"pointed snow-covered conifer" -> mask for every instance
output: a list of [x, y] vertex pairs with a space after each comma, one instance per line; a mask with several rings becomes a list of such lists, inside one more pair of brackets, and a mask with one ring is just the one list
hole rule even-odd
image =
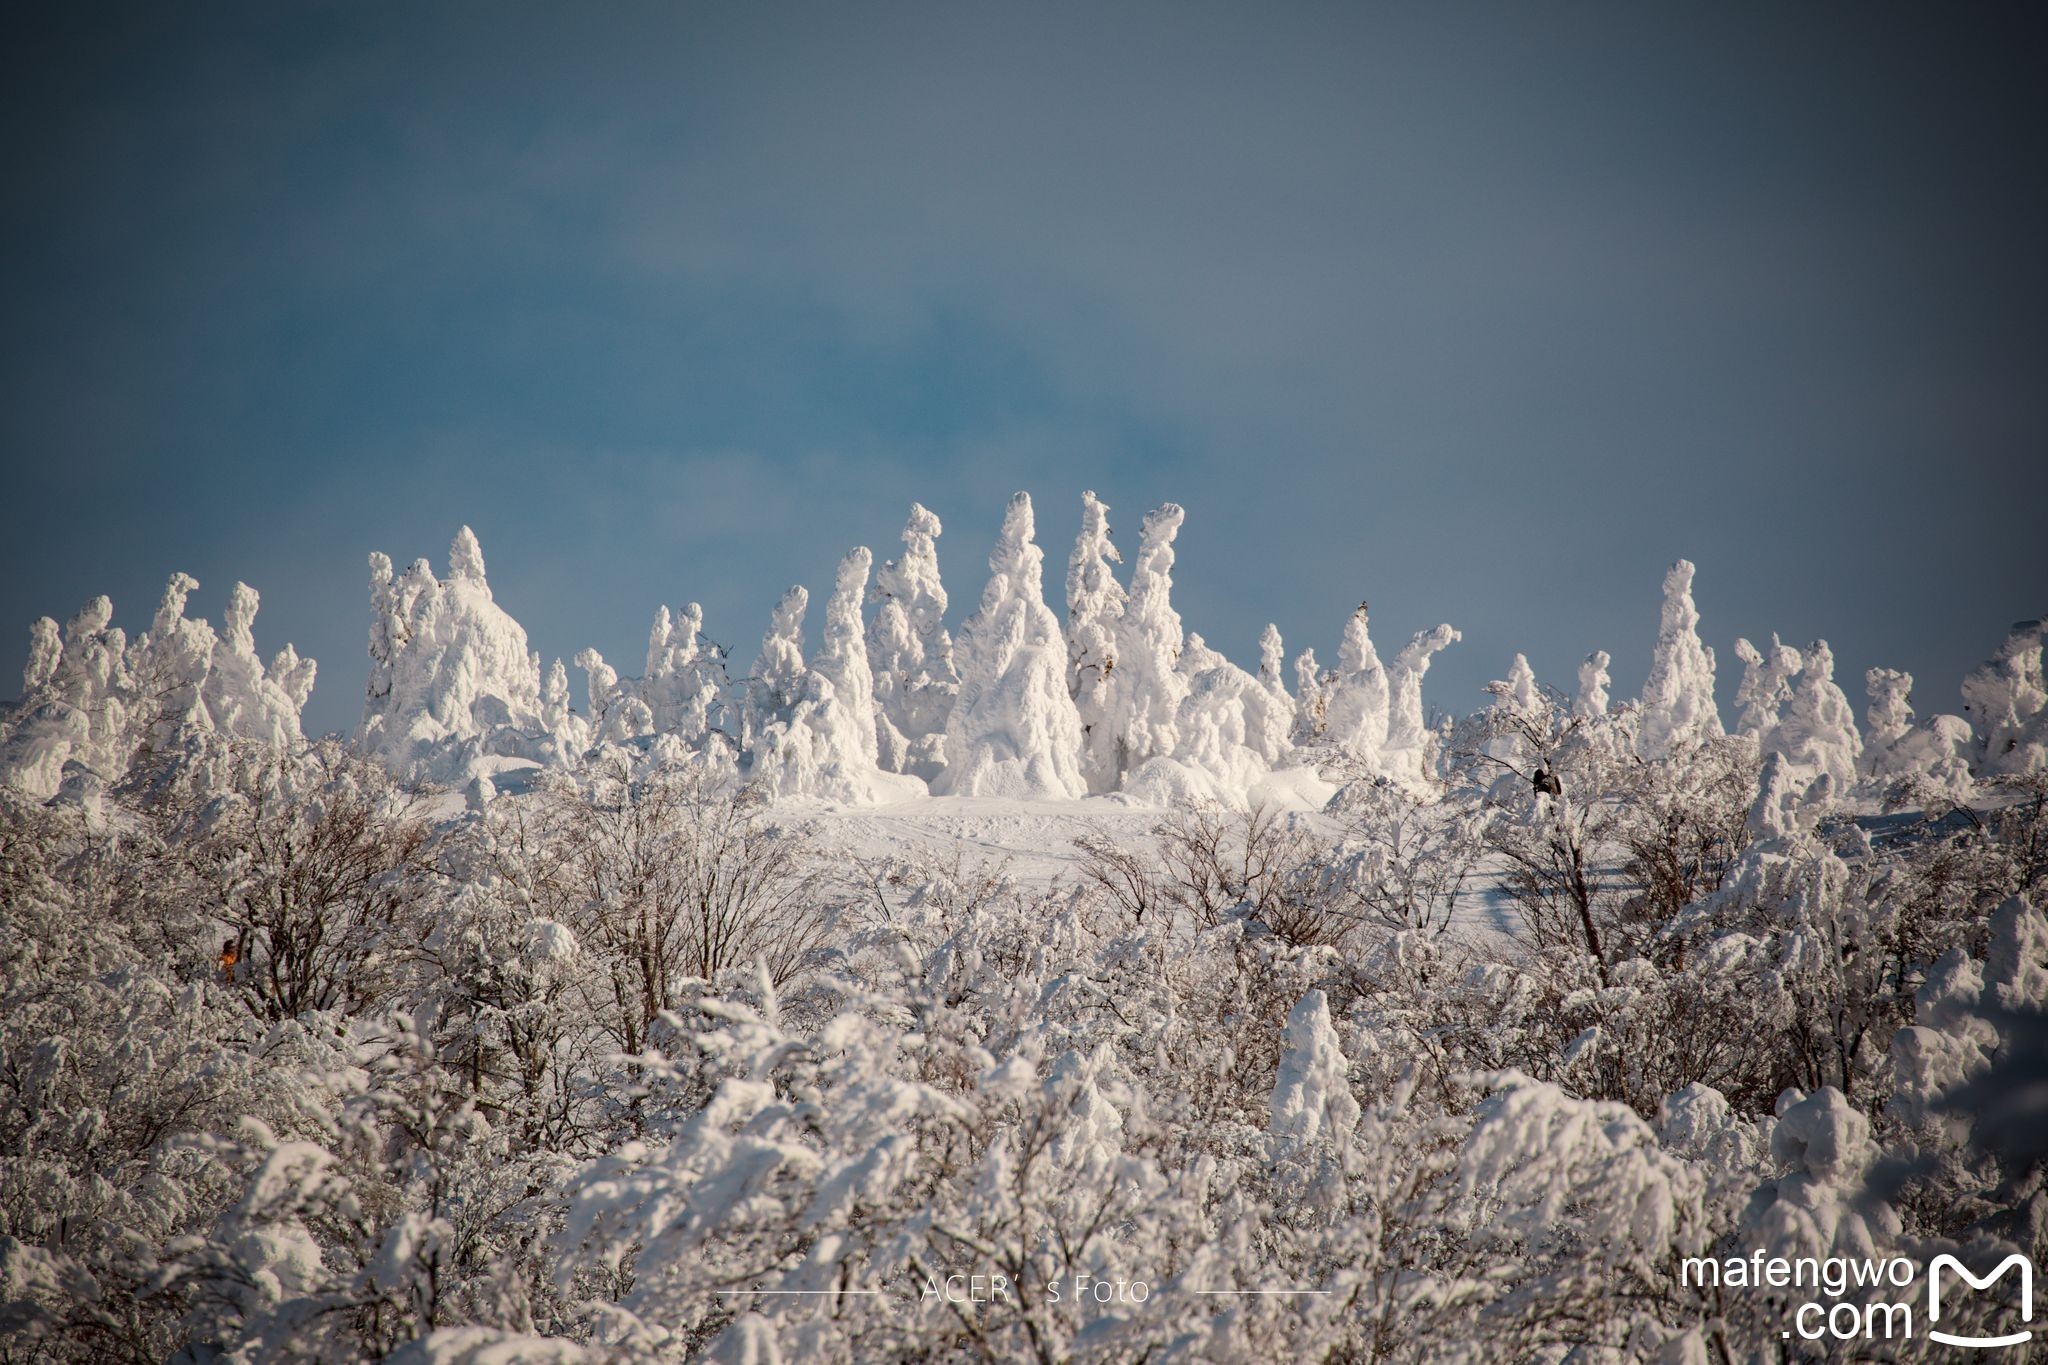
[[942, 734], [939, 738], [939, 752], [919, 752], [897, 721], [915, 725], [908, 715], [913, 684], [908, 680], [921, 647], [899, 602], [886, 599], [878, 607], [868, 629], [867, 642], [874, 684], [879, 764], [889, 772], [909, 772], [922, 767], [934, 772], [942, 759]]
[[827, 602], [822, 641], [811, 668], [832, 684], [836, 710], [833, 726], [836, 738], [843, 729], [843, 743], [837, 744], [847, 761], [872, 768], [877, 762], [877, 738], [873, 679], [863, 633], [861, 609], [873, 559], [867, 547], [857, 547], [842, 558], [836, 572], [834, 592]]
[[1148, 513], [1143, 522], [1128, 595], [1117, 629], [1111, 688], [1119, 775], [1128, 773], [1153, 756], [1172, 754], [1177, 740], [1176, 721], [1181, 700], [1187, 695], [1188, 679], [1178, 666], [1185, 642], [1181, 620], [1171, 602], [1173, 543], [1186, 514], [1181, 506], [1168, 502]]
[[1286, 664], [1282, 636], [1276, 624], [1268, 623], [1260, 636], [1260, 682], [1281, 700], [1288, 700], [1284, 676]]
[[1660, 760], [1668, 756], [1675, 744], [1688, 737], [1718, 737], [1724, 733], [1714, 698], [1715, 664], [1713, 651], [1702, 643], [1697, 632], [1699, 616], [1691, 591], [1696, 569], [1690, 561], [1680, 559], [1669, 570], [1664, 581], [1659, 634], [1641, 700], [1641, 717], [1637, 737], [1638, 752], [1647, 759]]
[[1370, 637], [1367, 604], [1361, 603], [1345, 624], [1334, 685], [1330, 692], [1325, 723], [1327, 736], [1376, 770], [1386, 739], [1391, 703], [1389, 681]]
[[569, 760], [583, 753], [589, 747], [590, 735], [586, 718], [573, 714], [570, 686], [564, 661], [558, 657], [552, 662], [542, 687], [540, 709], [542, 729], [554, 740], [557, 759]]
[[1083, 493], [1082, 525], [1069, 560], [1066, 582], [1069, 685], [1083, 728], [1082, 772], [1091, 792], [1115, 791], [1120, 775], [1117, 759], [1119, 729], [1115, 706], [1116, 693], [1117, 637], [1128, 597], [1111, 568], [1122, 560], [1110, 538], [1107, 508], [1091, 490]]
[[486, 569], [480, 545], [472, 529], [465, 524], [459, 530], [451, 544], [450, 555], [450, 573], [452, 578], [482, 584], [486, 581]]
[[951, 639], [942, 622], [949, 603], [939, 570], [936, 542], [943, 530], [938, 516], [914, 502], [900, 538], [906, 549], [899, 558], [885, 561], [876, 572], [873, 596], [876, 601], [895, 601], [901, 606], [920, 647], [920, 661], [935, 679], [955, 679]]
[[1608, 713], [1611, 657], [1605, 650], [1596, 650], [1581, 663], [1578, 674], [1579, 690], [1574, 703], [1574, 715], [1591, 718], [1604, 716]]
[[999, 538], [990, 556], [991, 575], [977, 612], [963, 624], [955, 650], [961, 678], [958, 700], [948, 721], [945, 740], [946, 767], [933, 787], [938, 794], [1024, 798], [1078, 798], [1087, 792], [1079, 768], [1081, 722], [1067, 687], [1066, 643], [1057, 619], [1043, 601], [1043, 554], [1033, 541], [1034, 521], [1029, 495], [1021, 492], [1010, 499]]
[[879, 566], [870, 595], [878, 609], [868, 629], [867, 647], [874, 688], [880, 765], [886, 770], [911, 774], [930, 781], [942, 766], [945, 723], [959, 685], [951, 640], [942, 622], [949, 601], [939, 573], [935, 542], [943, 529], [937, 516], [915, 502], [901, 536], [905, 548], [902, 556]]
[[636, 687], [649, 710], [654, 733], [675, 735], [688, 749], [701, 746], [714, 724], [716, 709], [725, 684], [724, 668], [715, 648], [702, 638], [702, 607], [693, 601], [673, 615], [667, 606], [659, 607], [650, 635], [645, 674]]

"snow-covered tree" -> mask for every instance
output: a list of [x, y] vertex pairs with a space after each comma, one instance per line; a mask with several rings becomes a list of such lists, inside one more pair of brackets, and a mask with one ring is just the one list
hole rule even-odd
[[558, 657], [552, 662], [541, 690], [540, 714], [542, 727], [570, 755], [580, 754], [589, 744], [588, 726], [584, 719], [573, 714], [569, 682], [563, 660]]
[[1869, 702], [1865, 712], [1864, 747], [1858, 763], [1860, 773], [1881, 783], [1907, 782], [1964, 799], [1970, 791], [1970, 763], [1975, 739], [1967, 721], [1955, 715], [1938, 715], [1916, 722], [1910, 699], [1912, 674], [1893, 669], [1873, 668], [1866, 671], [1866, 688]]
[[1109, 678], [1119, 778], [1155, 756], [1172, 754], [1177, 740], [1176, 723], [1181, 700], [1188, 693], [1187, 675], [1178, 667], [1185, 642], [1181, 620], [1171, 601], [1174, 540], [1186, 516], [1183, 507], [1168, 502], [1145, 515], [1127, 597], [1115, 628], [1114, 669]]
[[652, 734], [655, 725], [653, 713], [630, 680], [622, 680], [617, 672], [594, 647], [587, 647], [576, 655], [576, 665], [585, 672], [588, 716], [594, 742], [600, 744], [625, 744]]
[[914, 777], [884, 772], [879, 766], [878, 727], [871, 673], [861, 627], [860, 605], [867, 586], [872, 554], [859, 546], [842, 559], [826, 609], [822, 646], [807, 668], [801, 659], [801, 626], [808, 595], [793, 587], [778, 606], [755, 669], [750, 723], [751, 755], [747, 778], [757, 791], [776, 797], [813, 796], [864, 804], [925, 794], [924, 784]]
[[1662, 759], [1687, 736], [1716, 737], [1724, 733], [1714, 698], [1715, 664], [1713, 651], [1701, 643], [1698, 632], [1699, 615], [1691, 593], [1696, 566], [1681, 558], [1665, 576], [1659, 633], [1640, 703], [1640, 720], [1637, 736], [1639, 752], [1648, 759]]
[[1189, 634], [1182, 656], [1187, 689], [1174, 720], [1174, 752], [1147, 760], [1125, 776], [1124, 791], [1149, 804], [1172, 808], [1204, 803], [1240, 809], [1258, 800], [1255, 790], [1287, 753], [1295, 708], [1283, 690], [1276, 691], [1206, 646], [1198, 634]]
[[949, 601], [940, 578], [935, 543], [942, 530], [939, 518], [915, 502], [901, 537], [905, 550], [901, 557], [881, 564], [870, 595], [878, 607], [870, 625], [867, 646], [874, 682], [880, 761], [884, 770], [910, 774], [930, 782], [943, 764], [945, 724], [959, 686], [952, 643], [942, 621]]
[[1489, 682], [1485, 689], [1494, 699], [1489, 707], [1491, 736], [1486, 743], [1486, 753], [1512, 769], [1517, 778], [1530, 773], [1544, 756], [1543, 744], [1531, 736], [1547, 737], [1556, 728], [1550, 716], [1550, 699], [1543, 694], [1524, 653], [1516, 653], [1506, 678]]
[[1292, 736], [1297, 744], [1309, 744], [1322, 737], [1326, 730], [1330, 688], [1334, 677], [1321, 669], [1312, 648], [1306, 648], [1297, 658], [1294, 665], [1296, 680], [1296, 716]]
[[1342, 639], [1335, 678], [1328, 695], [1325, 723], [1325, 735], [1370, 767], [1377, 767], [1387, 733], [1391, 704], [1389, 681], [1369, 635], [1367, 605], [1362, 603], [1348, 618]]
[[1777, 725], [1763, 738], [1765, 752], [1783, 752], [1791, 763], [1813, 775], [1826, 775], [1838, 793], [1845, 794], [1854, 783], [1862, 744], [1847, 697], [1833, 679], [1833, 655], [1825, 640], [1816, 642], [1804, 652], [1802, 666], [1790, 700], [1786, 704]]
[[1431, 735], [1426, 724], [1421, 688], [1434, 655], [1461, 639], [1461, 633], [1445, 623], [1427, 631], [1417, 632], [1397, 655], [1389, 672], [1390, 706], [1386, 736], [1380, 752], [1384, 772], [1407, 780], [1421, 781], [1431, 768]]
[[867, 586], [873, 557], [867, 547], [857, 547], [843, 557], [836, 571], [834, 592], [827, 602], [822, 641], [810, 667], [830, 683], [844, 729], [846, 757], [870, 766], [878, 760], [873, 678], [862, 630], [861, 605]]
[[1774, 634], [1769, 652], [1765, 654], [1746, 639], [1739, 638], [1734, 648], [1745, 668], [1735, 696], [1738, 713], [1735, 733], [1761, 743], [1778, 725], [1783, 708], [1793, 695], [1793, 682], [1805, 664], [1799, 650], [1786, 645]]
[[956, 647], [961, 689], [945, 730], [945, 770], [933, 785], [934, 794], [1023, 798], [1073, 798], [1087, 794], [1080, 769], [1081, 721], [1067, 686], [1066, 643], [1056, 618], [1043, 601], [1043, 553], [1034, 542], [1034, 519], [1029, 495], [1021, 492], [1011, 498], [1000, 535], [990, 557], [991, 575], [977, 612], [963, 624]]
[[2044, 641], [2048, 641], [2048, 618], [2016, 623], [1995, 656], [1966, 675], [1962, 687], [1966, 710], [1978, 736], [1976, 767], [1980, 775], [2017, 775], [2048, 771], [2048, 681], [2044, 681]]
[[462, 527], [450, 549], [450, 578], [437, 581], [425, 559], [395, 578], [388, 557], [372, 554], [371, 598], [374, 616], [370, 639], [372, 671], [360, 737], [364, 748], [395, 773], [412, 780], [464, 781], [484, 755], [506, 751], [528, 755], [542, 736], [539, 663], [521, 626], [494, 602], [478, 541], [468, 527]]
[[1284, 647], [1281, 634], [1276, 624], [1268, 623], [1262, 632], [1260, 639], [1260, 667], [1259, 676], [1261, 683], [1279, 699], [1288, 700], [1284, 675], [1286, 666]]
[[1574, 705], [1574, 714], [1589, 718], [1605, 717], [1608, 713], [1611, 657], [1605, 650], [1595, 650], [1581, 663], [1578, 672], [1579, 688]]
[[1107, 508], [1091, 490], [1083, 493], [1082, 525], [1069, 560], [1066, 583], [1069, 686], [1083, 726], [1082, 772], [1091, 792], [1115, 791], [1122, 775], [1118, 759], [1119, 728], [1116, 704], [1120, 683], [1114, 676], [1118, 661], [1118, 639], [1128, 599], [1111, 566], [1122, 560], [1110, 538]]
[[659, 608], [650, 634], [646, 665], [638, 690], [650, 711], [655, 732], [675, 735], [687, 746], [701, 745], [719, 718], [717, 712], [726, 682], [724, 666], [716, 648], [703, 637], [703, 613], [701, 605], [691, 601], [673, 615], [665, 605]]
[[791, 586], [778, 601], [747, 682], [743, 737], [750, 749], [757, 738], [772, 725], [787, 720], [800, 695], [806, 670], [803, 658], [802, 630], [809, 599], [808, 591], [800, 585]]
[[827, 602], [821, 647], [804, 674], [794, 704], [761, 731], [752, 778], [762, 789], [776, 796], [812, 795], [866, 804], [926, 794], [923, 782], [911, 775], [886, 773], [878, 765], [878, 730], [872, 678], [861, 627], [860, 605], [867, 587], [872, 554], [859, 546], [842, 558], [835, 577], [835, 590]]
[[1322, 1138], [1341, 1144], [1356, 1128], [1361, 1110], [1350, 1088], [1346, 1058], [1329, 1017], [1327, 999], [1321, 990], [1311, 990], [1301, 998], [1289, 1015], [1286, 1033], [1287, 1045], [1281, 1059], [1271, 1101], [1268, 1131], [1282, 1151], [1293, 1151]]

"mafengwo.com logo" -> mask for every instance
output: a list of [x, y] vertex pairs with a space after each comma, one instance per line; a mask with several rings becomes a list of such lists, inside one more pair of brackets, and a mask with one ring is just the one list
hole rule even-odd
[[1941, 1319], [1942, 1276], [1944, 1269], [1950, 1270], [1974, 1289], [1987, 1290], [2009, 1271], [2017, 1269], [2020, 1288], [2020, 1319], [2031, 1322], [2033, 1306], [2033, 1269], [2030, 1259], [2014, 1252], [1981, 1279], [1953, 1255], [1939, 1255], [1931, 1262], [1928, 1272], [1928, 1314], [1930, 1339], [1954, 1346], [1992, 1348], [2022, 1345], [2031, 1339], [2031, 1331], [2023, 1329], [1996, 1336], [1966, 1336], [1947, 1333], [1935, 1326]]
[[[1782, 1336], [1811, 1342], [1904, 1340], [1916, 1336], [1914, 1310], [1919, 1267], [1909, 1258], [1783, 1258], [1757, 1252], [1748, 1257], [1686, 1258], [1681, 1265], [1681, 1284], [1703, 1288], [1781, 1290], [1812, 1289], [1815, 1295], [1793, 1309]], [[1926, 1338], [1953, 1347], [1990, 1350], [2026, 1345], [2032, 1336], [2034, 1267], [2028, 1256], [2013, 1252], [1981, 1276], [1954, 1254], [1938, 1254], [1926, 1267]], [[1965, 1289], [2010, 1295], [1997, 1286], [2012, 1272], [2018, 1298], [1969, 1314], [1974, 1323], [2003, 1328], [1992, 1332], [1960, 1330], [1959, 1297]]]

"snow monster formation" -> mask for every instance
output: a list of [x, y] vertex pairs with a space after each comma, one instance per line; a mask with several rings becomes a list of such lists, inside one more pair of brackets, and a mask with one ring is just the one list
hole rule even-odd
[[2048, 770], [2048, 681], [2044, 681], [2044, 643], [2048, 643], [2048, 617], [2016, 623], [1994, 657], [1967, 675], [1962, 686], [1965, 705], [1977, 733], [1974, 761], [1981, 773], [1996, 775], [2021, 775]]
[[942, 530], [939, 518], [915, 502], [900, 538], [906, 549], [900, 558], [882, 563], [869, 594], [878, 609], [868, 629], [867, 646], [877, 712], [877, 745], [880, 765], [889, 772], [910, 774], [930, 782], [942, 768], [946, 722], [959, 688], [951, 638], [942, 622], [949, 602], [940, 577], [935, 543]]
[[[1383, 663], [1362, 602], [1344, 625], [1334, 670], [1302, 650], [1290, 687], [1279, 629], [1265, 627], [1254, 674], [1186, 630], [1173, 599], [1173, 572], [1186, 509], [1168, 502], [1145, 514], [1126, 580], [1105, 503], [1088, 491], [1066, 569], [1064, 623], [1046, 601], [1031, 498], [1011, 498], [978, 609], [951, 636], [937, 554], [940, 518], [914, 503], [901, 532], [902, 554], [881, 565], [861, 546], [841, 559], [814, 656], [802, 639], [810, 594], [794, 586], [779, 603], [749, 674], [734, 678], [696, 603], [656, 607], [641, 677], [624, 677], [593, 648], [575, 655], [586, 679], [578, 697], [560, 658], [544, 670], [521, 625], [493, 598], [479, 541], [467, 526], [454, 537], [444, 578], [422, 558], [400, 574], [384, 554], [371, 555], [370, 672], [358, 744], [401, 781], [465, 787], [484, 802], [512, 769], [573, 765], [612, 750], [640, 768], [685, 763], [769, 798], [870, 804], [930, 795], [1059, 801], [1113, 795], [1138, 804], [1247, 806], [1275, 789], [1310, 791], [1331, 772], [1372, 777], [1423, 793], [1439, 777], [1442, 728], [1427, 724], [1421, 688], [1435, 655], [1461, 638], [1448, 623], [1418, 633]], [[121, 781], [140, 755], [201, 748], [210, 736], [296, 747], [316, 668], [288, 645], [265, 665], [254, 650], [255, 591], [236, 584], [219, 630], [184, 615], [195, 579], [173, 574], [150, 627], [131, 641], [98, 597], [61, 629], [48, 617], [33, 624], [22, 700], [0, 710], [0, 782], [43, 801]], [[1862, 728], [1835, 677], [1830, 646], [1733, 643], [1743, 665], [1732, 733], [1770, 763], [1786, 800], [1808, 810], [1920, 789], [1964, 793], [1975, 779], [2026, 775], [2048, 768], [2048, 685], [2043, 682], [2044, 621], [2023, 621], [1963, 686], [1966, 715], [1915, 718], [1909, 674], [1871, 668]], [[1606, 651], [1585, 656], [1569, 708], [1582, 721], [1616, 721], [1647, 761], [1725, 734], [1714, 697], [1715, 653], [1701, 641], [1692, 562], [1679, 559], [1665, 576], [1659, 630], [1640, 699], [1614, 702]], [[1547, 706], [1522, 656], [1494, 705]]]
[[1043, 551], [1036, 545], [1033, 509], [1028, 494], [1019, 492], [1010, 499], [999, 538], [990, 556], [990, 575], [978, 611], [962, 625], [955, 652], [961, 687], [945, 731], [945, 769], [932, 785], [934, 794], [1022, 799], [1079, 798], [1088, 791], [1081, 773], [1082, 725], [1067, 685], [1067, 646], [1055, 616], [1042, 600]]
[[450, 547], [448, 578], [438, 580], [424, 557], [397, 575], [388, 556], [374, 552], [370, 558], [373, 619], [368, 646], [372, 664], [360, 736], [363, 747], [398, 776], [413, 781], [457, 782], [475, 776], [485, 756], [538, 758], [545, 735], [539, 655], [529, 652], [526, 631], [494, 601], [477, 537], [464, 525]]
[[1698, 637], [1699, 614], [1690, 592], [1696, 571], [1692, 561], [1681, 559], [1665, 575], [1659, 633], [1641, 698], [1637, 750], [1645, 759], [1661, 760], [1685, 739], [1718, 737], [1725, 732], [1714, 699], [1715, 655]]
[[105, 595], [92, 599], [62, 630], [47, 616], [33, 623], [21, 701], [0, 714], [0, 781], [44, 801], [68, 792], [80, 797], [121, 780], [141, 753], [198, 744], [215, 735], [290, 748], [301, 741], [300, 714], [314, 686], [316, 665], [288, 644], [266, 666], [257, 655], [253, 631], [260, 596], [245, 583], [234, 584], [222, 632], [184, 615], [190, 593], [200, 585], [190, 574], [172, 574], [150, 628], [132, 641], [112, 622], [113, 604]]

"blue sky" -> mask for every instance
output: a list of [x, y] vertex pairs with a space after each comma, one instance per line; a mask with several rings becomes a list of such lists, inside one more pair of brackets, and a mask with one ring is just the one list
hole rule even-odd
[[1148, 506], [1186, 505], [1176, 599], [1189, 626], [1244, 662], [1265, 620], [1329, 658], [1348, 608], [1370, 597], [1383, 649], [1442, 619], [1466, 632], [1432, 673], [1431, 700], [1463, 711], [1518, 649], [1560, 686], [1590, 648], [1613, 652], [1618, 693], [1641, 682], [1665, 564], [1687, 555], [1728, 696], [1736, 635], [1831, 639], [1853, 699], [1870, 664], [1909, 667], [1921, 710], [1954, 709], [1956, 681], [2018, 618], [2048, 611], [2048, 293], [2045, 46], [2019, 8], [1105, 5], [14, 7], [0, 32], [6, 337], [0, 352], [0, 669], [18, 677], [30, 621], [105, 591], [138, 630], [173, 569], [203, 580], [192, 610], [216, 619], [236, 577], [261, 590], [260, 648], [292, 640], [322, 663], [311, 728], [352, 726], [366, 672], [366, 554], [444, 559], [457, 525], [477, 528], [498, 597], [550, 657], [593, 644], [633, 673], [657, 604], [703, 601], [709, 633], [750, 660], [773, 601], [791, 581], [822, 589], [847, 546], [888, 554], [912, 498], [936, 509], [956, 616], [972, 607], [1007, 493], [1034, 493], [1054, 601], [1084, 487], [1108, 500], [1126, 550]]

